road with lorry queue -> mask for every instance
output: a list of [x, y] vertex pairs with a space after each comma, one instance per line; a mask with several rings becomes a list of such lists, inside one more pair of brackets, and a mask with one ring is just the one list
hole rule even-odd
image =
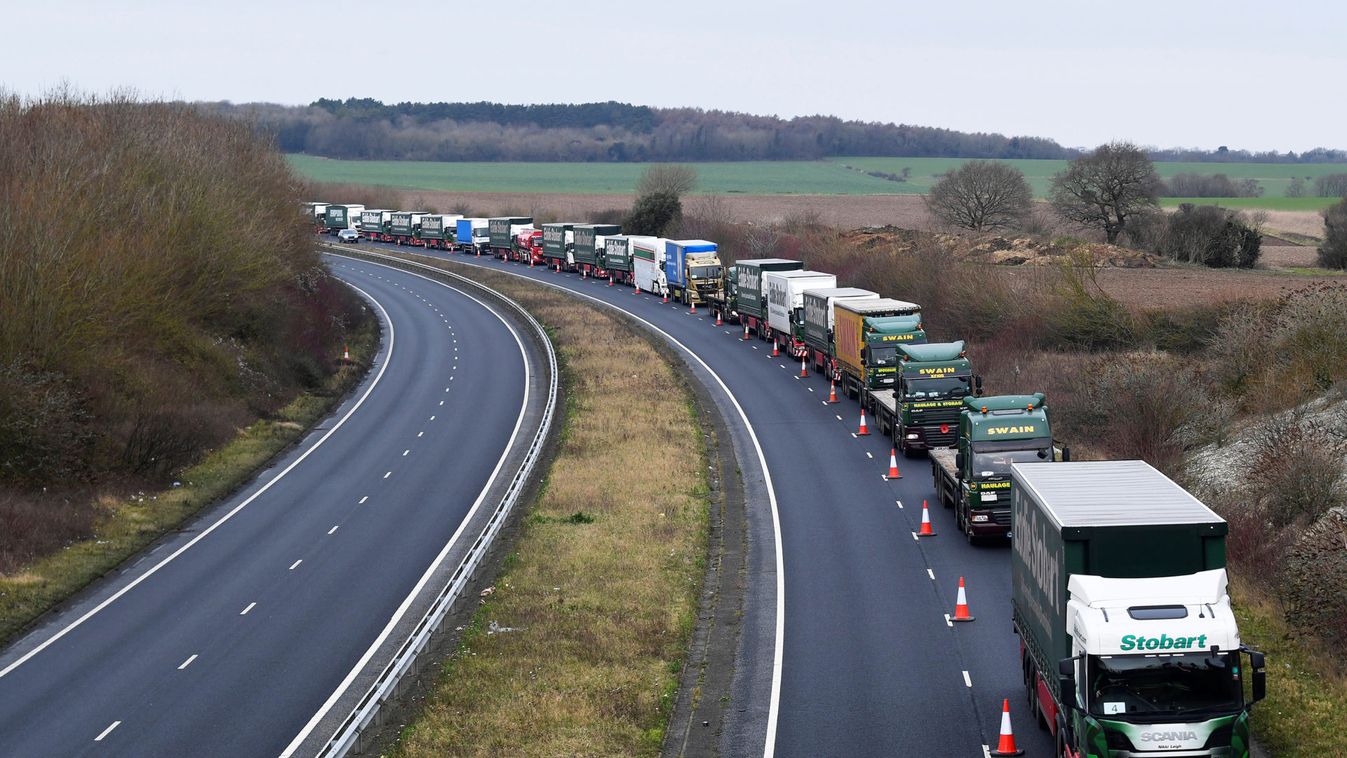
[[494, 304], [424, 277], [351, 259], [328, 259], [334, 274], [361, 290], [384, 323], [383, 340], [370, 373], [340, 408], [254, 481], [70, 603], [0, 654], [0, 756], [260, 756], [281, 754], [326, 740], [322, 730], [366, 681], [362, 668], [398, 628], [412, 620], [414, 589], [462, 555], [499, 489], [518, 468], [521, 451], [537, 432], [547, 363]]
[[[775, 574], [768, 570], [749, 572], [744, 640], [732, 708], [721, 750], [724, 755], [771, 753], [782, 756], [981, 755], [997, 743], [1003, 698], [1010, 698], [1015, 737], [1029, 755], [1051, 755], [1052, 739], [1031, 720], [1021, 677], [1019, 643], [1011, 628], [1009, 544], [969, 546], [936, 499], [927, 458], [898, 459], [901, 479], [887, 479], [891, 441], [880, 435], [858, 437], [859, 406], [849, 399], [829, 405], [827, 378], [814, 374], [801, 379], [799, 362], [770, 357], [770, 344], [742, 337], [741, 326], [715, 326], [712, 313], [661, 301], [657, 296], [571, 274], [482, 256], [415, 250], [420, 254], [509, 272], [566, 289], [624, 310], [698, 355], [735, 397], [763, 450], [779, 520], [784, 596], [776, 703], [761, 670], [773, 667], [774, 642], [754, 629], [775, 628]], [[759, 534], [751, 543], [750, 564], [771, 568], [774, 535]], [[959, 578], [964, 577], [974, 623], [951, 624]], [[771, 525], [768, 499], [750, 497], [750, 522]], [[917, 538], [923, 501], [929, 501], [936, 536]], [[393, 245], [365, 243], [371, 250], [409, 252]], [[988, 393], [1026, 391], [1034, 388], [988, 387]], [[753, 461], [740, 450], [740, 465], [747, 476]], [[742, 421], [726, 413], [732, 427]]]

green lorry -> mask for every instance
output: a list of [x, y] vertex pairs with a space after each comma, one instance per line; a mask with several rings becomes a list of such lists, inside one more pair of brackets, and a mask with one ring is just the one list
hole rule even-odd
[[865, 405], [873, 405], [866, 396], [868, 391], [892, 389], [897, 385], [898, 345], [926, 343], [926, 334], [921, 325], [919, 304], [885, 298], [873, 299], [833, 300], [833, 351], [828, 360], [828, 367], [843, 393], [862, 400]]
[[607, 273], [603, 266], [605, 241], [608, 236], [620, 234], [621, 229], [619, 225], [609, 224], [576, 224], [573, 230], [574, 248], [574, 266], [583, 276], [606, 277]]
[[1056, 458], [1045, 395], [1037, 393], [1030, 395], [964, 397], [958, 421], [955, 447], [929, 450], [937, 499], [946, 507], [953, 509], [957, 526], [971, 542], [981, 538], [1010, 536], [1012, 514], [1010, 465], [1016, 462], [1052, 461]]
[[768, 332], [768, 303], [765, 283], [763, 276], [766, 272], [803, 270], [803, 261], [775, 258], [758, 259], [738, 260], [727, 270], [719, 302], [713, 303], [712, 307], [723, 309], [721, 315], [725, 320], [741, 322], [747, 330], [763, 340]]
[[514, 250], [515, 244], [515, 236], [521, 232], [523, 228], [533, 223], [532, 217], [496, 217], [488, 219], [488, 251], [497, 258], [504, 260], [509, 259]]
[[980, 392], [981, 379], [972, 373], [971, 364], [965, 356], [965, 346], [963, 340], [949, 343], [897, 344], [898, 365], [893, 370], [892, 392], [881, 394], [872, 392], [875, 417], [881, 429], [893, 435], [896, 448], [907, 457], [918, 451], [952, 446], [955, 441], [958, 419], [965, 397]]
[[544, 223], [542, 227], [542, 251], [543, 261], [546, 266], [557, 270], [564, 270], [569, 268], [568, 261], [570, 257], [574, 242], [574, 233], [575, 223]]
[[1242, 645], [1226, 587], [1226, 521], [1145, 461], [1094, 461], [1011, 464], [1013, 532], [1011, 566], [1013, 625], [1019, 637], [1024, 682], [1033, 712], [1055, 737], [1058, 755], [1128, 758], [1135, 756], [1203, 756], [1245, 758], [1249, 756], [1249, 710], [1265, 693], [1265, 656]]

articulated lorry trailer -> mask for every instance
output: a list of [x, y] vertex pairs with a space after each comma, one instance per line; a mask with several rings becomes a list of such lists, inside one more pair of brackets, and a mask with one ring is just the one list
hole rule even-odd
[[[887, 298], [863, 299], [833, 300], [833, 352], [829, 357], [827, 367], [846, 395], [860, 399], [867, 390], [891, 389], [897, 385], [896, 375], [898, 363], [897, 345], [905, 343], [925, 343], [926, 335], [920, 324], [920, 305]], [[900, 321], [893, 320], [899, 317], [907, 317]]]
[[398, 211], [390, 214], [388, 240], [398, 245], [415, 245], [422, 220], [429, 214], [425, 212], [408, 212]]
[[326, 228], [325, 223], [326, 212], [331, 204], [319, 202], [306, 202], [304, 205], [306, 217], [313, 223], [315, 232], [320, 234], [324, 232]]
[[804, 359], [806, 351], [803, 339], [804, 319], [804, 309], [803, 298], [806, 292], [818, 289], [836, 289], [837, 279], [836, 275], [815, 271], [798, 270], [794, 271], [769, 271], [763, 274], [768, 310], [768, 339], [795, 359]]
[[950, 343], [897, 344], [898, 364], [893, 374], [881, 375], [894, 377], [897, 381], [891, 390], [871, 391], [876, 422], [885, 433], [893, 436], [896, 448], [908, 457], [916, 451], [954, 446], [959, 417], [966, 396], [981, 393], [981, 378], [973, 374], [971, 364], [965, 356], [965, 346], [963, 340]]
[[603, 265], [604, 243], [608, 236], [620, 234], [621, 229], [619, 225], [607, 224], [577, 224], [574, 228], [574, 268], [582, 273], [582, 276], [607, 277], [607, 272]]
[[760, 339], [765, 339], [769, 329], [769, 315], [764, 276], [767, 272], [794, 271], [803, 270], [803, 261], [775, 258], [760, 259], [738, 260], [730, 269], [723, 285], [722, 307], [726, 312], [721, 314], [724, 319], [737, 321], [743, 324]]
[[542, 227], [542, 234], [543, 262], [547, 267], [559, 270], [565, 270], [569, 268], [568, 262], [573, 248], [575, 223], [544, 223]]
[[635, 283], [632, 256], [630, 245], [630, 237], [626, 235], [613, 235], [605, 238], [603, 248], [601, 265], [608, 273], [613, 282], [630, 285]]
[[422, 218], [418, 236], [419, 242], [428, 248], [451, 250], [454, 246], [458, 220], [462, 218], [462, 215], [428, 214]]
[[488, 251], [499, 259], [504, 260], [509, 257], [514, 247], [515, 236], [521, 232], [524, 227], [531, 225], [534, 220], [530, 217], [497, 217], [488, 219]]
[[704, 304], [723, 298], [722, 269], [716, 243], [702, 240], [667, 240], [665, 244], [665, 285], [669, 296], [685, 305]]
[[388, 235], [393, 211], [382, 209], [367, 209], [360, 213], [359, 221], [361, 234], [368, 239], [376, 241], [385, 241]]
[[964, 397], [958, 423], [954, 449], [937, 448], [929, 451], [937, 499], [947, 508], [953, 509], [957, 526], [970, 542], [983, 538], [1010, 537], [1012, 519], [1011, 506], [1012, 486], [1010, 467], [1013, 463], [1052, 462], [1056, 457], [1044, 393], [1030, 395]]
[[668, 239], [649, 236], [628, 236], [628, 246], [632, 257], [633, 283], [644, 291], [664, 295], [668, 292], [665, 276], [665, 247]]
[[334, 234], [345, 229], [358, 229], [361, 213], [366, 207], [362, 205], [329, 205], [326, 210], [324, 221], [325, 228], [327, 233]]
[[1020, 640], [1023, 673], [1032, 708], [1056, 737], [1057, 755], [1127, 758], [1134, 756], [1202, 756], [1242, 758], [1249, 756], [1249, 710], [1265, 694], [1265, 656], [1243, 645], [1227, 592], [1225, 520], [1143, 460], [1095, 462], [1017, 463], [1011, 464], [1013, 524], [1011, 567], [1013, 623]]
[[811, 368], [817, 372], [829, 366], [834, 349], [833, 343], [834, 331], [834, 304], [841, 301], [879, 300], [881, 296], [871, 291], [859, 288], [821, 288], [808, 290], [803, 293], [803, 318], [802, 337]]
[[489, 243], [489, 229], [488, 218], [460, 218], [456, 223], [454, 244], [455, 248], [465, 253], [475, 253], [480, 254], [485, 251]]

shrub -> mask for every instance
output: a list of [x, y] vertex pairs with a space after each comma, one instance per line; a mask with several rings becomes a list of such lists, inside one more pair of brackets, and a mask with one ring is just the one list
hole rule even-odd
[[1094, 265], [1081, 254], [1067, 259], [1058, 268], [1059, 278], [1052, 288], [1052, 297], [1043, 305], [1042, 312], [1044, 330], [1039, 343], [1046, 347], [1099, 351], [1131, 348], [1137, 344], [1134, 319], [1121, 303], [1104, 293], [1098, 285]]
[[1283, 420], [1273, 420], [1262, 425], [1254, 439], [1254, 456], [1247, 477], [1267, 519], [1276, 529], [1295, 524], [1305, 527], [1316, 521], [1331, 508], [1347, 504], [1347, 496], [1344, 492], [1344, 458], [1347, 454], [1347, 441], [1299, 414], [1291, 414]]
[[1347, 197], [1347, 173], [1338, 173], [1317, 177], [1315, 181], [1315, 195], [1319, 197]]
[[678, 195], [666, 192], [659, 192], [652, 194], [639, 196], [623, 226], [628, 234], [640, 235], [663, 236], [677, 226], [681, 218], [682, 208]]
[[1178, 261], [1204, 264], [1210, 267], [1230, 267], [1251, 268], [1256, 264], [1261, 250], [1261, 232], [1239, 212], [1212, 206], [1198, 206], [1183, 203], [1176, 212], [1170, 215], [1164, 236], [1157, 251]]
[[1347, 269], [1347, 198], [1324, 211], [1325, 225], [1325, 239], [1317, 251], [1319, 265], [1326, 268]]
[[1286, 617], [1299, 629], [1311, 631], [1331, 647], [1340, 650], [1347, 644], [1347, 508], [1338, 507], [1327, 512], [1304, 532], [1291, 549], [1282, 574]]

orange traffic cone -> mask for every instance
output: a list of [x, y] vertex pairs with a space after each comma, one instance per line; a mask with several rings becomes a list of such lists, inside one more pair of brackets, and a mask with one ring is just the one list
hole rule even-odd
[[1008, 697], [1003, 702], [1003, 707], [999, 740], [996, 749], [989, 752], [991, 756], [1016, 756], [1023, 755], [1025, 751], [1017, 749], [1012, 731]]
[[695, 300], [691, 302], [690, 307], [690, 313], [695, 315], [696, 311], [696, 302]]
[[975, 619], [970, 613], [966, 597], [964, 579], [961, 575], [959, 581], [954, 614], [951, 620], [957, 622], [970, 622]]
[[808, 373], [807, 366], [805, 358], [801, 357], [801, 364], [800, 377], [804, 378], [808, 377]]
[[343, 361], [350, 361], [349, 347], [348, 345], [344, 345], [343, 356]]
[[774, 357], [779, 357], [780, 353], [779, 352], [779, 347], [775, 341], [773, 341], [773, 344], [771, 356]]
[[861, 409], [860, 422], [857, 436], [868, 436], [869, 433], [866, 420], [865, 410], [863, 406]]
[[662, 295], [662, 302], [663, 304], [667, 304], [669, 302], [668, 298], [667, 291]]
[[633, 294], [637, 295], [641, 294], [641, 291], [638, 283], [633, 285], [635, 286], [634, 287]]
[[888, 480], [897, 479], [901, 478], [896, 459], [896, 449], [891, 448], [891, 453], [888, 474]]
[[926, 500], [923, 500], [922, 511], [922, 520], [918, 536], [936, 536], [930, 521], [928, 506]]
[[749, 341], [749, 325], [745, 320], [744, 327], [742, 339], [744, 341]]
[[836, 391], [835, 380], [830, 380], [830, 392], [828, 400], [829, 403], [832, 404], [839, 402]]
[[610, 275], [608, 284], [607, 286], [611, 287], [615, 285], [614, 280], [612, 276]]
[[715, 326], [722, 326], [723, 324], [721, 313], [718, 309], [716, 312]]

